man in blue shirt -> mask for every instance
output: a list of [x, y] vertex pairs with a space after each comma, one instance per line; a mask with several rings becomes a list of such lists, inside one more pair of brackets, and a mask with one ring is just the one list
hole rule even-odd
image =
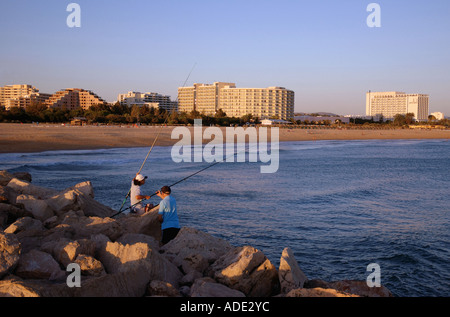
[[162, 243], [163, 245], [167, 243], [171, 240], [175, 238], [178, 233], [180, 229], [179, 221], [177, 213], [177, 209], [176, 200], [171, 195], [171, 190], [169, 186], [163, 186], [159, 192], [158, 190], [156, 194], [163, 200], [160, 202], [158, 215], [159, 221], [163, 224], [161, 225], [162, 233]]

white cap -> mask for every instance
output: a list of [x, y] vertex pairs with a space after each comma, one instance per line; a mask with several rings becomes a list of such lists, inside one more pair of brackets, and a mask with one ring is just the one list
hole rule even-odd
[[147, 177], [147, 176], [144, 177], [143, 175], [139, 174], [134, 178], [138, 181], [141, 181], [148, 178]]

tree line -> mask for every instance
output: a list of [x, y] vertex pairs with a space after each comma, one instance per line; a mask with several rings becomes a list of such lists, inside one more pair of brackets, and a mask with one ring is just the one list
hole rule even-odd
[[85, 118], [88, 123], [101, 124], [160, 124], [164, 123], [185, 125], [194, 123], [194, 119], [201, 118], [203, 125], [220, 125], [224, 126], [235, 125], [241, 125], [250, 122], [259, 123], [258, 118], [254, 118], [251, 114], [245, 115], [239, 118], [229, 117], [220, 109], [214, 116], [208, 116], [200, 113], [195, 110], [189, 113], [183, 112], [179, 113], [175, 111], [170, 112], [163, 109], [146, 106], [133, 106], [131, 107], [117, 103], [112, 105], [104, 104], [93, 105], [88, 109], [79, 108], [70, 110], [65, 108], [49, 108], [44, 104], [39, 103], [31, 105], [25, 108], [13, 107], [7, 111], [4, 107], [0, 107], [0, 122], [13, 122], [32, 123], [36, 122], [57, 123], [65, 123], [69, 122], [75, 118]]
[[[13, 107], [7, 111], [4, 107], [0, 107], [0, 122], [17, 122], [30, 123], [34, 122], [65, 123], [70, 122], [73, 118], [80, 117], [86, 118], [88, 123], [99, 124], [159, 124], [166, 123], [172, 125], [177, 124], [181, 125], [194, 124], [194, 119], [201, 118], [203, 125], [218, 125], [222, 126], [237, 125], [242, 125], [248, 123], [260, 123], [260, 119], [249, 114], [238, 118], [234, 117], [229, 117], [220, 108], [214, 116], [205, 115], [194, 110], [189, 113], [183, 112], [179, 113], [175, 111], [171, 112], [162, 109], [146, 106], [135, 106], [129, 107], [118, 102], [112, 105], [104, 104], [93, 105], [88, 109], [79, 108], [71, 110], [64, 108], [49, 108], [44, 104], [38, 103], [30, 105], [26, 109], [17, 107]], [[399, 127], [414, 124], [414, 114], [409, 113], [405, 115], [398, 114], [391, 120], [385, 120], [381, 117], [376, 120], [373, 118], [369, 119], [353, 118], [350, 121], [350, 125], [394, 126]], [[318, 122], [305, 120], [303, 121], [291, 119], [290, 122], [295, 125], [317, 125], [332, 126], [341, 125], [341, 122], [333, 122], [327, 119]], [[433, 116], [429, 116], [428, 123], [436, 125], [450, 126], [450, 120], [446, 119], [437, 121]]]

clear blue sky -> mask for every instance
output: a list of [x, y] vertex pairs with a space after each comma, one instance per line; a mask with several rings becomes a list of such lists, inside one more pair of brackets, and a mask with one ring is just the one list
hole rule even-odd
[[[365, 95], [367, 91], [399, 91], [430, 94], [430, 112], [440, 111], [450, 116], [450, 1], [446, 0], [270, 0], [159, 0], [155, 1], [133, 0], [126, 1], [96, 0], [65, 1], [61, 0], [0, 0], [0, 85], [19, 83], [33, 84], [43, 92], [53, 93], [61, 89], [72, 87], [90, 89], [108, 101], [116, 100], [118, 94], [131, 90], [159, 92], [176, 99], [177, 88], [182, 85], [193, 65], [197, 64], [187, 84], [221, 81], [235, 82], [238, 87], [254, 87], [283, 86], [296, 92], [296, 111], [312, 112], [323, 111], [341, 114], [365, 114]], [[81, 5], [81, 28], [69, 28], [66, 24], [67, 15], [66, 8], [71, 1]], [[367, 15], [366, 8], [371, 1], [381, 5], [381, 28], [369, 28], [366, 24]]]

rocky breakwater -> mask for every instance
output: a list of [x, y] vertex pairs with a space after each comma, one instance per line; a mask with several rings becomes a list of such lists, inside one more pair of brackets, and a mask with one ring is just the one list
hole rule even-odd
[[[229, 242], [193, 228], [183, 227], [175, 239], [164, 246], [160, 246], [161, 231], [156, 209], [140, 216], [133, 215], [110, 218], [116, 211], [95, 201], [92, 184], [88, 181], [60, 191], [32, 185], [30, 175], [26, 173], [11, 174], [3, 170], [0, 174], [0, 296], [45, 297], [89, 296], [109, 297], [113, 296], [128, 297], [156, 296], [213, 297], [262, 297], [277, 296], [281, 297], [340, 296], [393, 296], [385, 287], [368, 288], [365, 281], [345, 281], [329, 282], [308, 279], [299, 267], [290, 249], [286, 248], [282, 251], [279, 268], [275, 267], [262, 252], [250, 246], [232, 246]], [[73, 269], [73, 263], [77, 264], [78, 271]], [[79, 271], [79, 280], [75, 275]]]

